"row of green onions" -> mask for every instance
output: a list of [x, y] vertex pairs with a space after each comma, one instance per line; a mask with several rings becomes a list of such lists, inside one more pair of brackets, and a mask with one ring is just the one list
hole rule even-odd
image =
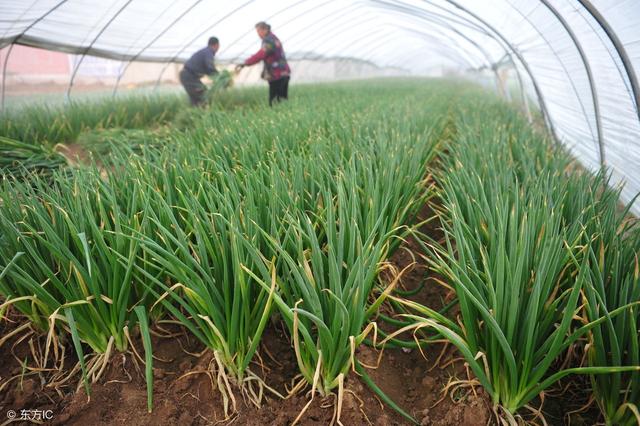
[[308, 94], [275, 109], [255, 108], [249, 120], [244, 109], [213, 109], [190, 116], [190, 127], [159, 135], [143, 134], [134, 151], [119, 143], [102, 155], [99, 164], [55, 171], [46, 178], [34, 175], [28, 179], [5, 177], [0, 186], [0, 293], [7, 299], [2, 308], [12, 304], [53, 340], [71, 337], [80, 359], [87, 392], [90, 380], [97, 380], [113, 352], [131, 350], [133, 329], [139, 324], [146, 352], [148, 388], [152, 385], [149, 322], [169, 318], [182, 324], [209, 349], [226, 410], [235, 404], [234, 387], [238, 387], [257, 404], [266, 384], [250, 370], [266, 324], [276, 313], [288, 327], [302, 378], [322, 395], [343, 390], [344, 378], [356, 367], [354, 350], [371, 332], [370, 319], [389, 292], [373, 291], [386, 285], [377, 277], [390, 253], [397, 248], [410, 222], [429, 194], [426, 177], [441, 134], [451, 88], [400, 82], [372, 90], [363, 85], [306, 89]]
[[[460, 308], [459, 322], [415, 303], [405, 303], [413, 312], [407, 317], [416, 323], [414, 327], [426, 327], [436, 330], [458, 348], [503, 417], [513, 424], [532, 401], [559, 380], [570, 374], [589, 374], [593, 392], [608, 424], [636, 424], [640, 419], [638, 414], [640, 361], [638, 347], [640, 340], [640, 283], [638, 279], [638, 253], [640, 249], [640, 230], [637, 220], [627, 216], [628, 209], [619, 208], [619, 190], [609, 188], [606, 172], [593, 175], [576, 167], [567, 154], [537, 133], [515, 112], [486, 98], [471, 99], [457, 111], [456, 132], [437, 177], [445, 242], [440, 243], [425, 235], [420, 236], [433, 269], [455, 288]], [[579, 353], [579, 348], [587, 353], [586, 362], [577, 359], [570, 365], [559, 365], [568, 353]]]

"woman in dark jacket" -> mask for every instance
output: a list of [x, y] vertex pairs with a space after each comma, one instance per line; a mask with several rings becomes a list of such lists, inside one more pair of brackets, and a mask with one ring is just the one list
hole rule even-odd
[[261, 61], [265, 64], [262, 73], [262, 78], [268, 81], [269, 85], [269, 104], [270, 106], [275, 102], [288, 98], [288, 85], [290, 77], [290, 71], [281, 42], [271, 31], [271, 26], [264, 22], [259, 22], [255, 27], [259, 37], [262, 39], [262, 44], [261, 49], [242, 64], [237, 66], [237, 71], [245, 66], [253, 65]]

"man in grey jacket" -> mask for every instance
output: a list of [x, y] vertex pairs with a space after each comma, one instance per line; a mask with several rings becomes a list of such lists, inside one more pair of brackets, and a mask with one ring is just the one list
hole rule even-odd
[[201, 78], [205, 75], [213, 75], [218, 73], [214, 64], [214, 57], [219, 48], [219, 40], [215, 37], [211, 37], [208, 42], [208, 46], [197, 51], [185, 62], [184, 66], [179, 75], [181, 83], [189, 96], [192, 106], [201, 106], [205, 100], [206, 86], [201, 82]]

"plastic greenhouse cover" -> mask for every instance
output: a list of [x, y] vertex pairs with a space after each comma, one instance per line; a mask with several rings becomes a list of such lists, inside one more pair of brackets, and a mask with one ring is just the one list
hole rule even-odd
[[[624, 183], [623, 201], [630, 201], [640, 190], [640, 123], [638, 109], [637, 71], [640, 65], [640, 0], [327, 0], [242, 0], [230, 2], [216, 2], [200, 0], [1, 0], [0, 5], [0, 48], [15, 43], [107, 58], [161, 62], [184, 61], [213, 34], [221, 39], [221, 49], [216, 60], [232, 63], [244, 58], [259, 47], [253, 24], [262, 20], [268, 21], [285, 46], [288, 56], [293, 59], [350, 58], [368, 61], [381, 67], [398, 67], [417, 75], [425, 74], [436, 65], [467, 72], [476, 69], [490, 70], [502, 64], [511, 64], [524, 88], [542, 109], [555, 136], [588, 168], [595, 171], [604, 164], [611, 170], [613, 184]], [[640, 216], [640, 201], [636, 201], [633, 211]]]

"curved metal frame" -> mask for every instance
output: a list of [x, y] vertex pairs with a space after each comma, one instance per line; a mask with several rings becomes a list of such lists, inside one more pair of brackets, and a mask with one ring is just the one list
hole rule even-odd
[[[573, 6], [573, 10], [582, 18], [603, 46], [607, 54], [615, 67], [632, 103], [635, 103], [633, 91], [629, 82], [629, 78], [627, 75], [621, 60], [616, 54], [615, 48], [608, 37], [603, 31], [599, 32], [595, 27], [599, 27], [598, 22], [579, 4]], [[607, 42], [612, 44], [612, 49], [607, 44]], [[619, 60], [621, 64], [617, 64]]]
[[568, 23], [560, 13], [546, 0], [540, 0], [554, 15], [562, 25], [572, 40], [575, 46], [578, 51], [586, 71], [592, 95], [594, 111], [597, 129], [598, 143], [601, 167], [605, 167], [605, 156], [603, 136], [601, 115], [596, 85], [591, 68], [590, 64], [580, 42]]
[[594, 141], [597, 137], [593, 132], [592, 127], [589, 122], [589, 115], [582, 100], [579, 92], [573, 80], [569, 71], [561, 58], [556, 51], [553, 45], [531, 20], [531, 19], [516, 7], [509, 1], [508, 2], [513, 10], [520, 14], [523, 20], [525, 20], [538, 34], [545, 42], [555, 57], [565, 73], [577, 100], [578, 104], [587, 123], [587, 126]]
[[[509, 48], [518, 59], [525, 69], [531, 80], [542, 112], [552, 137], [558, 143], [560, 142], [548, 111], [544, 97], [538, 84], [527, 62], [522, 55], [506, 37], [492, 25], [481, 17], [467, 8], [461, 5], [456, 0], [444, 0], [455, 7], [471, 16], [475, 19], [483, 24], [487, 28], [498, 36]], [[439, 5], [435, 5], [429, 0], [422, 0], [435, 6], [440, 7]]]
[[623, 44], [619, 39], [616, 34], [602, 14], [592, 4], [589, 0], [578, 0], [580, 3], [596, 21], [607, 35], [620, 57], [630, 82], [635, 102], [636, 112], [640, 122], [640, 88], [634, 67], [629, 57]]
[[74, 81], [79, 68], [87, 54], [91, 49], [95, 43], [104, 32], [111, 24], [126, 8], [133, 0], [127, 0], [110, 19], [94, 38], [90, 44], [84, 50], [79, 61], [76, 64], [73, 71], [66, 94], [66, 99], [70, 101], [70, 96]]

